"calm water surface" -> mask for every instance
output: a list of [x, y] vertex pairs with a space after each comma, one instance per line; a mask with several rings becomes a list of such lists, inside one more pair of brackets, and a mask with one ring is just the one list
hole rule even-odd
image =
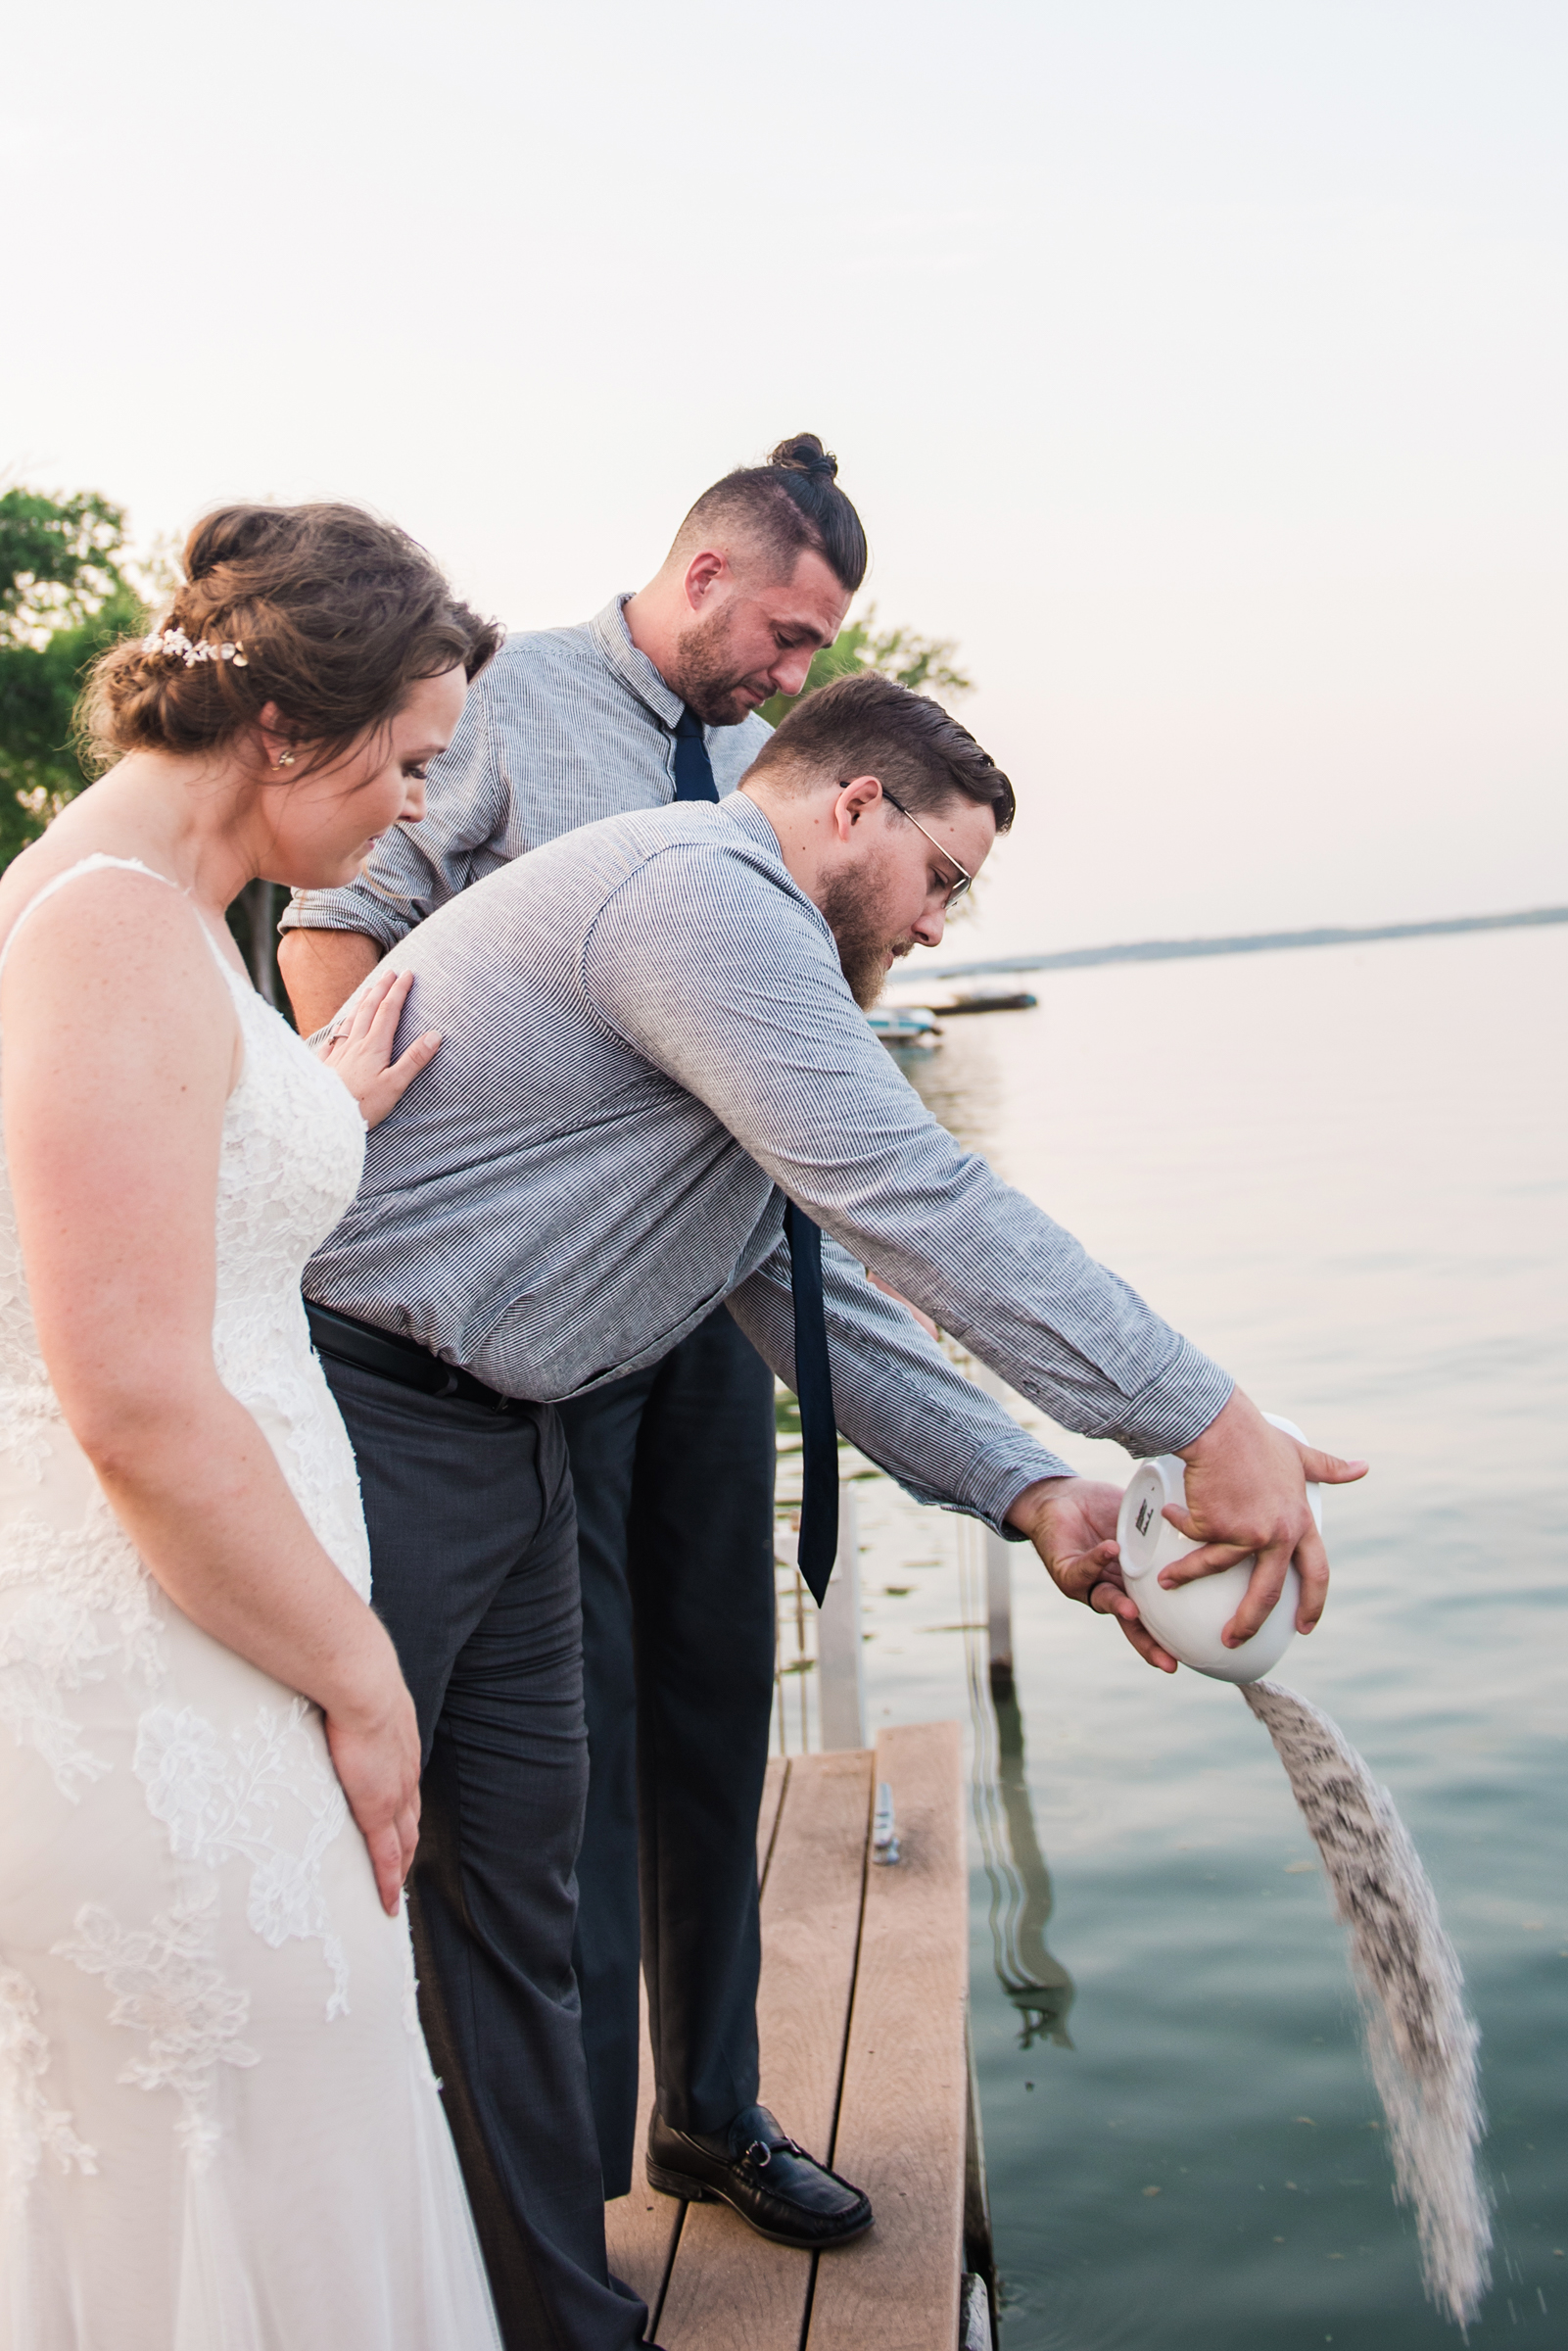
[[[1568, 935], [1548, 931], [1041, 977], [1037, 1012], [958, 1023], [915, 1080], [931, 1107], [1244, 1381], [1334, 1450], [1372, 1459], [1373, 1477], [1328, 1503], [1336, 1594], [1319, 1632], [1289, 1650], [1278, 1675], [1330, 1711], [1393, 1791], [1432, 1875], [1481, 2026], [1497, 2263], [1478, 2337], [1568, 2344], [1568, 1834], [1565, 1830], [1565, 1142], [1560, 1018], [1568, 993]], [[1018, 1702], [998, 1717], [985, 1694], [979, 1543], [965, 1522], [916, 1508], [880, 1477], [860, 1486], [872, 1720], [968, 1719], [974, 1770], [972, 1994], [998, 2257], [1005, 2283], [1005, 2351], [1412, 2350], [1458, 2339], [1423, 2303], [1409, 2218], [1393, 2205], [1374, 2094], [1359, 2055], [1343, 1941], [1272, 1749], [1234, 1692], [1185, 1671], [1169, 1682], [1146, 1669], [1104, 1622], [1061, 1602], [1016, 1551]], [[1075, 1463], [1117, 1476], [1123, 1457], [1069, 1436], [1059, 1442]]]

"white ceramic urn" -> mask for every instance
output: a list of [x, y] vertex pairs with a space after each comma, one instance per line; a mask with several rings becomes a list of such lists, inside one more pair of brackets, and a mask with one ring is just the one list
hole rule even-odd
[[[1219, 1636], [1244, 1596], [1254, 1563], [1251, 1555], [1226, 1570], [1168, 1591], [1158, 1583], [1159, 1571], [1190, 1554], [1197, 1546], [1162, 1515], [1166, 1503], [1183, 1504], [1185, 1463], [1173, 1454], [1141, 1463], [1124, 1492], [1117, 1529], [1123, 1578], [1148, 1631], [1183, 1663], [1210, 1676], [1237, 1684], [1254, 1682], [1273, 1668], [1292, 1639], [1301, 1582], [1294, 1566], [1288, 1569], [1280, 1599], [1257, 1634], [1236, 1649], [1226, 1649]], [[1315, 1524], [1322, 1529], [1320, 1488], [1309, 1480], [1306, 1490]], [[1274, 1426], [1305, 1442], [1303, 1431], [1289, 1419], [1270, 1414], [1265, 1415]]]

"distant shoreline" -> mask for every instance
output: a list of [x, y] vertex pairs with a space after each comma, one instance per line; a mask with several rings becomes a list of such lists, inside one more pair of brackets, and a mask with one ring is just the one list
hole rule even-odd
[[891, 984], [900, 988], [966, 978], [1039, 971], [1074, 969], [1108, 964], [1168, 960], [1363, 943], [1568, 923], [1568, 905], [1509, 913], [1352, 928], [1335, 927], [1203, 938], [1162, 939], [1042, 953], [1028, 953], [958, 965], [947, 965], [896, 975]]

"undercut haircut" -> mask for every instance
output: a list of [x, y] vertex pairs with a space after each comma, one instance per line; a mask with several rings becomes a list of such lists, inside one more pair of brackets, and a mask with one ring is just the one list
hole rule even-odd
[[865, 532], [852, 503], [836, 485], [837, 460], [815, 435], [806, 432], [779, 443], [763, 465], [734, 470], [704, 493], [685, 517], [674, 543], [676, 550], [720, 533], [743, 535], [758, 549], [775, 578], [788, 579], [804, 551], [820, 554], [844, 589], [852, 594], [862, 585], [870, 558]]
[[787, 712], [748, 771], [748, 777], [777, 773], [781, 784], [792, 773], [809, 789], [872, 775], [911, 813], [940, 811], [956, 795], [992, 808], [998, 834], [1009, 832], [1017, 812], [1012, 782], [970, 733], [936, 702], [876, 672], [865, 672], [832, 683], [804, 696]]

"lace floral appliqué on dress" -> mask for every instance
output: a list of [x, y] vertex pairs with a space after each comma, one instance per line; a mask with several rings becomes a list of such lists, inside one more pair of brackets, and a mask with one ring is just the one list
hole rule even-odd
[[87, 2175], [97, 2171], [96, 2152], [76, 2136], [69, 2111], [51, 2103], [46, 2082], [50, 2053], [38, 2021], [38, 2000], [33, 1987], [15, 1969], [0, 1969], [0, 2211], [16, 2212], [42, 2159], [49, 2157], [64, 2176], [74, 2168]]
[[172, 2089], [180, 2104], [176, 2133], [185, 2150], [204, 2168], [211, 2160], [220, 2136], [212, 2094], [212, 2071], [219, 2063], [246, 2068], [260, 2063], [259, 2052], [239, 2039], [251, 2006], [247, 1991], [226, 1982], [215, 1962], [219, 1898], [215, 1890], [178, 1903], [144, 1930], [125, 1929], [101, 1904], [84, 1905], [76, 1917], [74, 1935], [55, 1945], [55, 1952], [90, 1976], [101, 1976], [111, 1996], [110, 2023], [146, 2036], [146, 2054], [121, 2068], [118, 2081], [149, 2091]]
[[141, 1717], [133, 1764], [154, 1815], [167, 1826], [175, 1857], [213, 1870], [238, 1857], [252, 1866], [246, 1915], [253, 1930], [275, 1949], [288, 1938], [320, 1939], [333, 1989], [324, 2012], [328, 2021], [348, 2009], [348, 1961], [323, 1900], [321, 1856], [347, 1824], [347, 1808], [340, 1784], [305, 1728], [312, 1710], [298, 1697], [286, 1709], [259, 1706], [253, 1725], [232, 1727], [226, 1751], [213, 1723], [189, 1707], [157, 1706]]
[[70, 1701], [89, 1684], [102, 1683], [112, 1668], [129, 1684], [152, 1688], [159, 1664], [159, 1619], [153, 1607], [154, 1588], [129, 1542], [100, 1495], [92, 1496], [79, 1526], [64, 1530], [25, 1513], [11, 1522], [0, 1545], [0, 1724], [38, 1752], [67, 1799], [77, 1802], [84, 1788], [112, 1767], [89, 1748]]

